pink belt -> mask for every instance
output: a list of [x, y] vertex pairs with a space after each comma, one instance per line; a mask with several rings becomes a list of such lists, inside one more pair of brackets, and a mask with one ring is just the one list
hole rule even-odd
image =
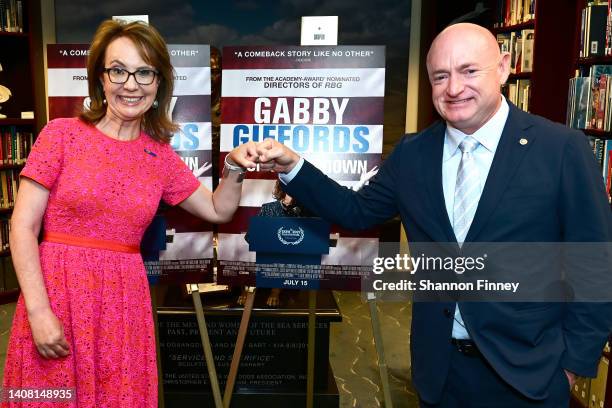
[[43, 235], [43, 240], [48, 242], [65, 244], [83, 247], [99, 249], [104, 249], [118, 252], [133, 253], [140, 253], [140, 250], [138, 246], [122, 244], [116, 242], [82, 237], [78, 237], [63, 233], [53, 232], [45, 232]]

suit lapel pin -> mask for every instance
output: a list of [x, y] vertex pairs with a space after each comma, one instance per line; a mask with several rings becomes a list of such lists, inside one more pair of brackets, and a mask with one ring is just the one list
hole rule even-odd
[[520, 145], [522, 145], [523, 146], [528, 144], [528, 140], [525, 138], [521, 138], [519, 141]]

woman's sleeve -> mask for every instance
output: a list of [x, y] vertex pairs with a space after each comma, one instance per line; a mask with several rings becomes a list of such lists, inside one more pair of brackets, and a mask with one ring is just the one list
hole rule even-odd
[[166, 179], [165, 187], [161, 198], [170, 205], [177, 205], [186, 199], [197, 190], [200, 185], [199, 181], [185, 163], [181, 159], [179, 155], [173, 151], [171, 147], [167, 144], [166, 149], [166, 162], [167, 166], [165, 171]]
[[20, 176], [29, 178], [51, 191], [62, 169], [64, 158], [64, 138], [68, 124], [66, 119], [57, 119], [49, 122], [41, 131], [38, 136], [26, 161], [26, 165], [20, 174]]

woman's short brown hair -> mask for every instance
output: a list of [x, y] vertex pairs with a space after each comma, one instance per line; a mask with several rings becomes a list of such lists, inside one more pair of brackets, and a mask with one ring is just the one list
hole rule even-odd
[[144, 131], [155, 140], [168, 143], [174, 134], [178, 130], [178, 126], [172, 122], [167, 113], [173, 92], [173, 69], [166, 43], [155, 28], [142, 22], [134, 22], [128, 23], [120, 21], [106, 20], [98, 28], [95, 34], [90, 47], [87, 65], [88, 89], [91, 102], [89, 108], [84, 108], [79, 117], [86, 122], [96, 124], [105, 116], [107, 108], [104, 102], [104, 91], [100, 79], [103, 74], [106, 50], [110, 43], [119, 37], [126, 37], [134, 43], [144, 61], [154, 67], [158, 72], [159, 85], [157, 95], [158, 107], [149, 109], [143, 116], [142, 125]]

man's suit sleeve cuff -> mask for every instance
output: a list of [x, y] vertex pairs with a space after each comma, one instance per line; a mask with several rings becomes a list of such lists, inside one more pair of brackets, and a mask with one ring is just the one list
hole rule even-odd
[[282, 183], [286, 185], [289, 184], [298, 173], [302, 167], [304, 163], [304, 159], [305, 158], [301, 157], [297, 164], [294, 167], [290, 172], [285, 174], [283, 173], [279, 173], [278, 175], [279, 179]]
[[596, 362], [586, 362], [583, 360], [578, 360], [571, 357], [566, 354], [562, 357], [561, 363], [561, 367], [566, 370], [571, 372], [581, 377], [589, 377], [593, 378], [597, 376], [597, 371], [599, 360], [598, 358]]

